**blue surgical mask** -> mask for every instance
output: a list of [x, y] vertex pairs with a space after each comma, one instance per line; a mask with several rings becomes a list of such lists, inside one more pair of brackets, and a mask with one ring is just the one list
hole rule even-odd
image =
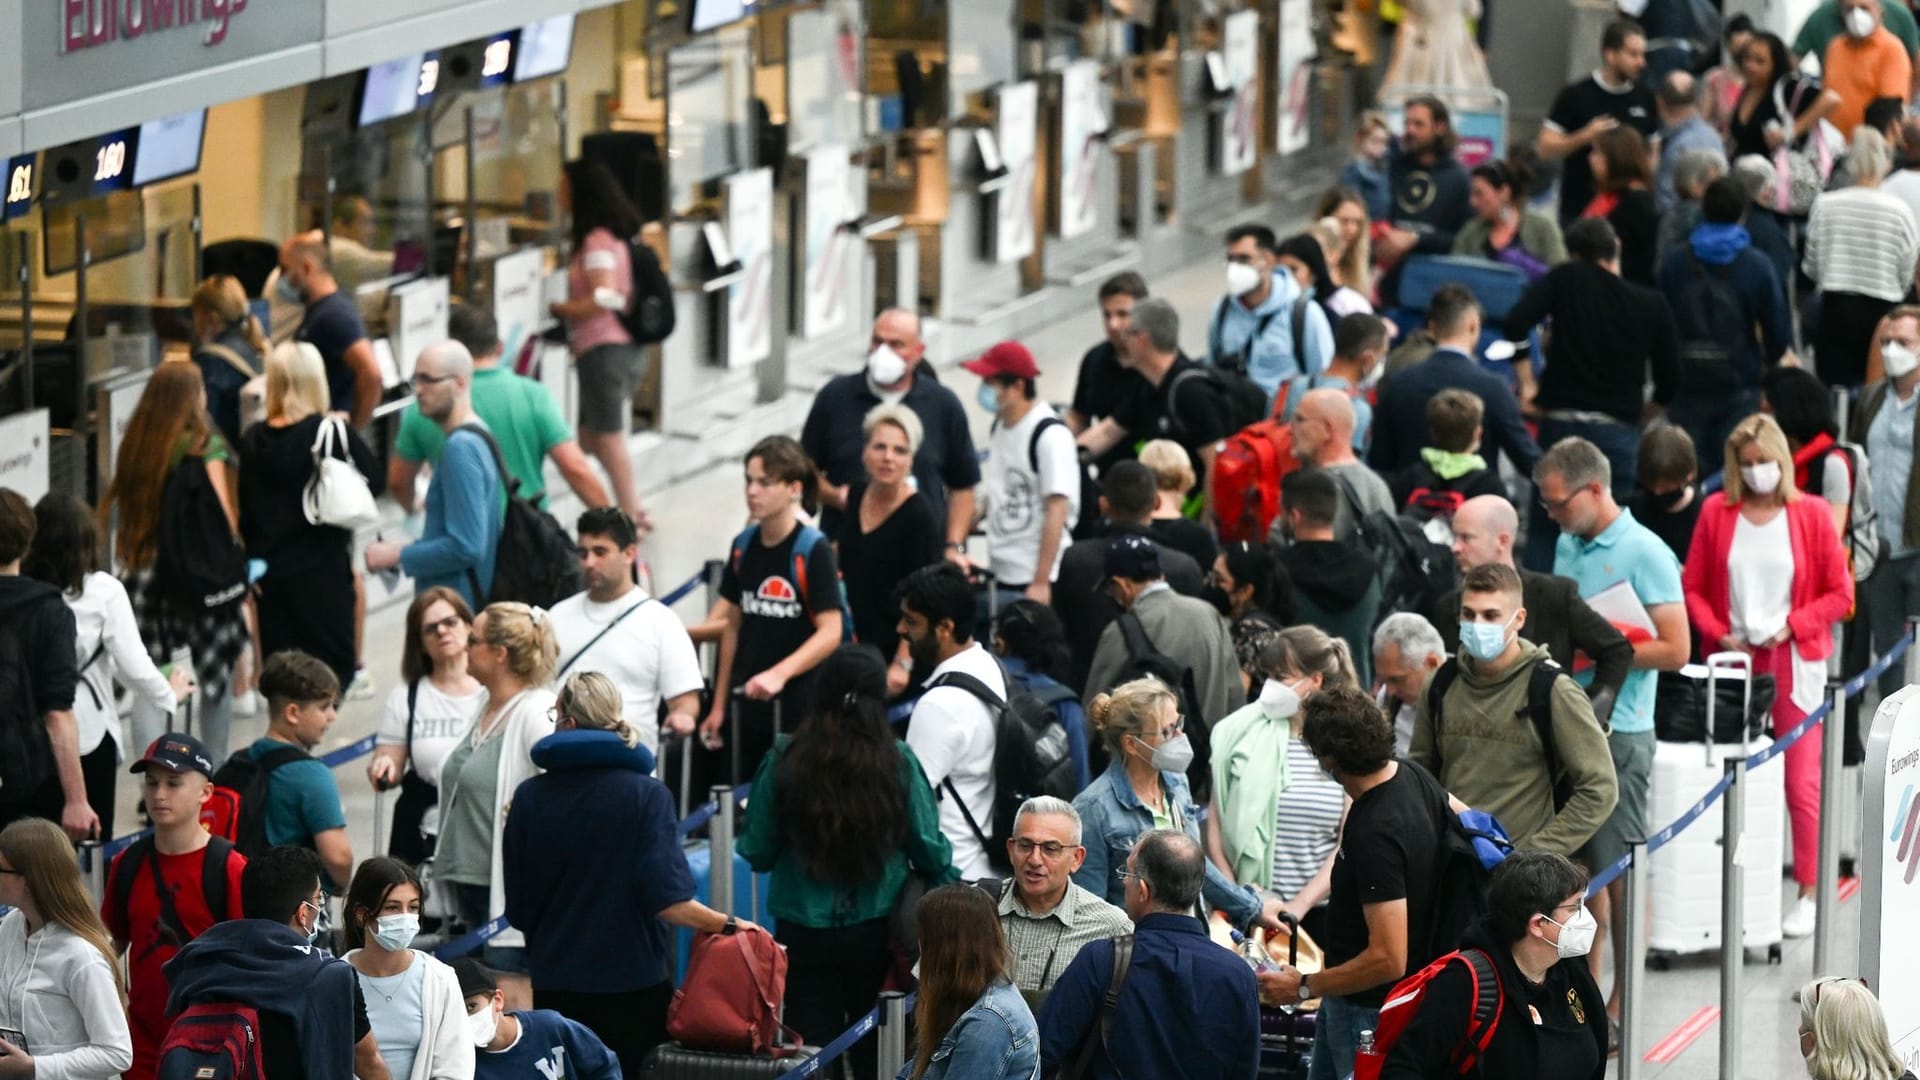
[[1507, 644], [1506, 631], [1513, 621], [1511, 617], [1505, 622], [1497, 624], [1465, 620], [1460, 622], [1460, 639], [1462, 648], [1468, 655], [1481, 662], [1489, 662], [1497, 658], [1505, 649]]
[[977, 389], [977, 401], [983, 410], [990, 413], [997, 413], [999, 406], [998, 392], [991, 384], [983, 382]]
[[321, 909], [306, 901], [302, 901], [301, 906], [313, 909], [315, 913], [313, 927], [306, 935], [309, 945], [316, 944], [320, 933], [320, 923]]
[[289, 304], [300, 305], [305, 303], [300, 289], [286, 276], [282, 276], [276, 280], [276, 292], [283, 301]]

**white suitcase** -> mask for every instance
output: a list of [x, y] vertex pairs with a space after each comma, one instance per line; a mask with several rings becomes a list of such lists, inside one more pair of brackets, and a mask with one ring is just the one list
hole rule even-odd
[[[1651, 856], [1649, 966], [1662, 969], [1672, 954], [1717, 950], [1720, 946], [1723, 802], [1719, 802]], [[1744, 776], [1745, 822], [1742, 839], [1744, 945], [1749, 948], [1766, 948], [1769, 960], [1777, 963], [1781, 953], [1783, 832], [1786, 816], [1783, 761], [1777, 758]], [[1724, 761], [1764, 750], [1773, 740], [1763, 736], [1746, 745], [1658, 742], [1649, 793], [1649, 826], [1657, 831], [1681, 816], [1724, 776]], [[1703, 674], [1709, 681], [1750, 678], [1750, 659], [1743, 654], [1714, 654]], [[1711, 692], [1707, 730], [1713, 731]]]

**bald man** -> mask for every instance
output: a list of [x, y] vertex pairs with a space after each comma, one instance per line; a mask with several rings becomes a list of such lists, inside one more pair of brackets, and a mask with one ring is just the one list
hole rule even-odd
[[[1294, 454], [1302, 463], [1324, 469], [1335, 479], [1341, 490], [1333, 534], [1337, 543], [1352, 540], [1358, 516], [1377, 511], [1393, 516], [1397, 509], [1391, 489], [1383, 479], [1355, 456], [1352, 444], [1356, 419], [1351, 400], [1344, 391], [1332, 388], [1313, 389], [1301, 396], [1290, 420]], [[1284, 542], [1284, 518], [1283, 514], [1275, 520], [1269, 539]]]
[[446, 341], [425, 348], [417, 361], [411, 383], [421, 413], [440, 427], [446, 438], [426, 496], [424, 525], [419, 540], [407, 545], [379, 540], [367, 547], [365, 564], [370, 571], [401, 569], [414, 579], [417, 592], [441, 584], [461, 594], [476, 612], [486, 603], [485, 589], [491, 585], [504, 514], [502, 479], [494, 462], [492, 438], [471, 408], [472, 356], [460, 342]]
[[280, 300], [301, 305], [302, 316], [293, 339], [314, 344], [325, 364], [333, 411], [350, 412], [354, 427], [367, 425], [384, 389], [362, 319], [351, 297], [344, 292], [331, 272], [324, 235], [316, 229], [290, 238], [280, 249], [276, 289]]
[[[1597, 717], [1604, 723], [1631, 667], [1633, 650], [1626, 638], [1582, 599], [1572, 579], [1520, 569], [1526, 619], [1519, 636], [1547, 648], [1552, 659], [1586, 685]], [[1498, 564], [1514, 567], [1513, 546], [1519, 523], [1516, 509], [1504, 497], [1480, 496], [1465, 501], [1452, 517], [1455, 538], [1452, 549], [1462, 575], [1480, 565]], [[1452, 652], [1458, 653], [1461, 593], [1457, 590], [1441, 598], [1430, 616]]]

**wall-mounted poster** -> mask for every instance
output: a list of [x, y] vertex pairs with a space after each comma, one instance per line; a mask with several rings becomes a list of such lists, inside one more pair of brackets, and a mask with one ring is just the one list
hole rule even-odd
[[1231, 91], [1230, 107], [1222, 120], [1220, 172], [1225, 175], [1237, 175], [1251, 168], [1256, 160], [1258, 137], [1256, 126], [1258, 87], [1258, 12], [1248, 10], [1236, 12], [1226, 17], [1223, 27], [1222, 63], [1226, 85]]
[[1310, 0], [1278, 0], [1276, 147], [1280, 154], [1292, 154], [1307, 149], [1310, 137], [1310, 91], [1315, 47], [1312, 30], [1312, 10]]
[[1101, 101], [1101, 84], [1098, 61], [1084, 60], [1069, 64], [1062, 73], [1062, 93], [1060, 115], [1060, 164], [1058, 186], [1060, 237], [1073, 238], [1092, 230], [1098, 219], [1095, 197], [1103, 156], [1103, 139], [1108, 123]]
[[729, 286], [728, 309], [727, 367], [737, 367], [755, 363], [768, 357], [771, 353], [773, 192], [772, 170], [760, 167], [728, 178], [724, 183], [727, 238], [733, 254], [743, 268], [743, 279]]
[[1036, 158], [1038, 88], [1036, 82], [1026, 81], [1003, 86], [998, 90], [996, 131], [999, 154], [1008, 178], [1007, 184], [998, 191], [995, 255], [999, 263], [1016, 262], [1031, 255], [1035, 248], [1033, 194]]
[[827, 144], [806, 155], [806, 184], [805, 189], [802, 336], [811, 338], [843, 327], [850, 307], [849, 294], [855, 285], [845, 256], [857, 237], [844, 226], [852, 216], [847, 200], [851, 166], [845, 145]]

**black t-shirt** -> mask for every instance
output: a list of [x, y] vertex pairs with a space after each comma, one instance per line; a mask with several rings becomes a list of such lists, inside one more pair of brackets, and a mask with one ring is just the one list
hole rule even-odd
[[1751, 114], [1742, 120], [1738, 105], [1729, 120], [1728, 132], [1732, 158], [1750, 154], [1772, 156], [1765, 137], [1766, 125], [1776, 120], [1788, 125], [1790, 119], [1782, 114], [1776, 103], [1776, 89], [1779, 100], [1796, 119], [1819, 101], [1822, 88], [1819, 78], [1802, 74], [1790, 74], [1759, 98]]
[[[1135, 441], [1168, 438], [1178, 441], [1189, 453], [1199, 483], [1205, 483], [1204, 466], [1197, 449], [1213, 445], [1233, 433], [1224, 395], [1203, 372], [1181, 379], [1181, 373], [1201, 366], [1183, 355], [1177, 357], [1164, 379], [1156, 387], [1143, 378], [1113, 416]], [[1177, 389], [1177, 400], [1170, 399]]]
[[[916, 368], [916, 375], [902, 401], [922, 422], [924, 437], [914, 456], [913, 474], [920, 492], [927, 497], [944, 531], [949, 489], [976, 488], [982, 476], [966, 412], [955, 393], [941, 385], [931, 367], [923, 363]], [[805, 422], [800, 440], [802, 447], [824, 473], [829, 484], [844, 485], [866, 478], [862, 457], [866, 441], [862, 424], [867, 413], [882, 402], [869, 386], [864, 372], [835, 377], [818, 392]], [[843, 512], [827, 507], [820, 516], [820, 528], [830, 536], [836, 535]]]
[[336, 291], [307, 306], [302, 320], [295, 334], [295, 340], [312, 344], [320, 354], [326, 370], [332, 410], [351, 412], [355, 401], [353, 371], [344, 360], [346, 352], [356, 343], [367, 338], [365, 327], [354, 301], [343, 291]]
[[[832, 544], [822, 539], [805, 555], [807, 583], [796, 580], [795, 542], [802, 531], [797, 527], [771, 548], [761, 541], [758, 529], [746, 542], [737, 567], [731, 557], [721, 583], [721, 595], [743, 611], [731, 676], [732, 685], [738, 686], [795, 652], [815, 632], [812, 617], [816, 612], [837, 610], [837, 563]], [[805, 702], [804, 692], [794, 697], [795, 680], [786, 696]]]
[[1647, 528], [1663, 541], [1684, 565], [1688, 556], [1692, 537], [1704, 497], [1697, 491], [1687, 506], [1677, 511], [1668, 511], [1649, 492], [1637, 491], [1631, 500], [1630, 507], [1636, 521]]
[[865, 480], [851, 484], [847, 508], [834, 539], [845, 565], [844, 582], [859, 642], [876, 647], [890, 661], [898, 645], [897, 626], [900, 611], [893, 601], [893, 592], [898, 583], [915, 570], [939, 562], [943, 556], [943, 538], [935, 512], [923, 494], [916, 492], [871, 532], [861, 531], [859, 509], [867, 487]]
[[[1602, 86], [1594, 75], [1564, 87], [1556, 96], [1545, 121], [1566, 135], [1575, 134], [1592, 121], [1602, 116], [1611, 116], [1650, 139], [1657, 132], [1659, 123], [1652, 90], [1638, 82], [1623, 90], [1613, 90]], [[1562, 159], [1559, 218], [1564, 226], [1577, 218], [1594, 196], [1595, 190], [1586, 148], [1582, 148]]]
[[[1129, 398], [1144, 385], [1144, 380], [1136, 373], [1122, 366], [1112, 342], [1103, 341], [1087, 351], [1081, 362], [1070, 407], [1090, 424], [1116, 414]], [[1094, 463], [1101, 468], [1135, 457], [1134, 446], [1124, 440]]]
[[[264, 1080], [305, 1080], [302, 1050], [294, 1022], [283, 1014], [269, 1010], [260, 1010], [260, 1046]], [[372, 1031], [359, 978], [357, 974], [351, 979], [353, 1007], [353, 1038], [356, 1045]]]
[[1218, 547], [1211, 532], [1198, 522], [1183, 518], [1157, 518], [1150, 521], [1148, 528], [1149, 535], [1158, 542], [1187, 554], [1206, 572], [1210, 572], [1219, 553]]
[[[1430, 955], [1427, 938], [1431, 898], [1427, 893], [1435, 879], [1439, 838], [1435, 807], [1430, 791], [1412, 771], [1419, 767], [1401, 760], [1394, 776], [1355, 799], [1348, 813], [1332, 874], [1323, 945], [1328, 968], [1345, 963], [1365, 950], [1369, 939], [1364, 906], [1398, 900], [1407, 900], [1407, 954], [1410, 963]], [[1370, 989], [1343, 996], [1346, 1001], [1377, 1008], [1403, 972]]]
[[[78, 679], [75, 619], [57, 586], [19, 575], [0, 576], [0, 716], [29, 718], [36, 727], [46, 712], [72, 710]], [[0, 801], [15, 802], [29, 793], [7, 790]]]

